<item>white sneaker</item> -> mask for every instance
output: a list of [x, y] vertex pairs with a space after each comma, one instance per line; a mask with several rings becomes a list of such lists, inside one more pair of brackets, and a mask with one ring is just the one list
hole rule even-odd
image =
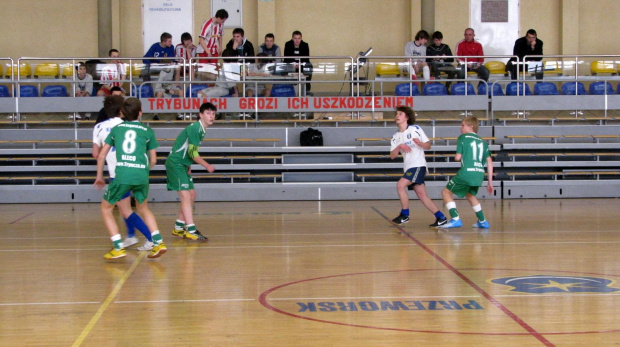
[[143, 245], [137, 248], [140, 251], [150, 251], [154, 247], [154, 243], [147, 240]]
[[123, 243], [124, 248], [127, 248], [132, 246], [138, 243], [138, 238], [134, 236], [135, 237], [129, 237], [124, 240]]

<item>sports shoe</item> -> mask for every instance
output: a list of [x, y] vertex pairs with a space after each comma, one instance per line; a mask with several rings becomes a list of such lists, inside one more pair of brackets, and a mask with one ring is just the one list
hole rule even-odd
[[392, 222], [398, 225], [406, 223], [409, 221], [409, 216], [406, 216], [401, 213], [399, 216], [393, 219]]
[[155, 258], [159, 257], [167, 251], [167, 249], [166, 245], [162, 242], [160, 242], [160, 244], [155, 246], [152, 248], [150, 254], [146, 257], [151, 258]]
[[137, 248], [140, 251], [145, 251], [152, 250], [154, 246], [154, 243], [150, 241], [147, 240], [143, 245]]
[[127, 237], [123, 242], [123, 247], [126, 248], [130, 247], [138, 243], [139, 242], [137, 237], [133, 236], [135, 237]]
[[458, 220], [453, 219], [451, 220], [445, 224], [437, 227], [439, 228], [446, 229], [451, 228], [455, 228], [462, 227], [462, 222], [459, 218]]
[[118, 250], [114, 248], [113, 249], [104, 255], [104, 258], [108, 260], [116, 259], [124, 257], [126, 257], [127, 254], [125, 249], [123, 248], [122, 248]]
[[185, 230], [181, 229], [182, 230], [173, 229], [172, 234], [172, 235], [183, 238], [185, 233]]
[[441, 218], [436, 218], [436, 221], [432, 224], [429, 225], [429, 227], [439, 227], [445, 225], [447, 223], [447, 219], [446, 218], [440, 219]]
[[489, 222], [486, 220], [481, 222], [479, 221], [472, 225], [473, 228], [479, 228], [486, 229], [490, 228]]
[[187, 239], [191, 240], [204, 241], [208, 241], [208, 238], [203, 235], [197, 230], [193, 233], [187, 232], [185, 232], [184, 237]]

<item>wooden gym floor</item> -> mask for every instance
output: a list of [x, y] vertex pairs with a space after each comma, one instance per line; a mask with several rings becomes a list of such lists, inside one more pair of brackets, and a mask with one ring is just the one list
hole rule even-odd
[[151, 203], [169, 251], [159, 259], [151, 260], [133, 247], [126, 258], [107, 263], [101, 256], [111, 247], [96, 204], [1, 205], [0, 242], [0, 346], [432, 346], [595, 346], [620, 344], [620, 234], [618, 228], [619, 199], [528, 200], [482, 201], [483, 208], [492, 226], [488, 231], [470, 228], [475, 216], [465, 200], [456, 201], [466, 227], [450, 231], [436, 231], [427, 227], [434, 219], [417, 200], [412, 200], [412, 221], [399, 228], [389, 222], [399, 211], [396, 195], [394, 201], [260, 202], [226, 203], [197, 203], [196, 218], [199, 229], [211, 239], [208, 243], [196, 243], [171, 236], [177, 205], [172, 203]]

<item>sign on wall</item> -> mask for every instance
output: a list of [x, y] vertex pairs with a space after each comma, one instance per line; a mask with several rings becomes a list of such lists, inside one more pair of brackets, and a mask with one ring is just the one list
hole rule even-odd
[[[470, 25], [475, 31], [475, 39], [482, 44], [485, 55], [512, 55], [513, 48], [515, 40], [519, 38], [519, 0], [470, 0]], [[489, 58], [486, 60], [499, 60], [497, 59]]]
[[[172, 36], [173, 46], [181, 42], [180, 38], [183, 32], [188, 32], [194, 36], [193, 29], [193, 0], [142, 0], [143, 38], [143, 53], [146, 53], [153, 43], [160, 42], [160, 37], [163, 32], [169, 32]], [[195, 37], [193, 42], [197, 42]]]
[[224, 28], [232, 28], [243, 27], [242, 14], [242, 0], [211, 0], [211, 17], [215, 16], [215, 14], [218, 10], [223, 9], [227, 11], [229, 15], [229, 17], [224, 24]]

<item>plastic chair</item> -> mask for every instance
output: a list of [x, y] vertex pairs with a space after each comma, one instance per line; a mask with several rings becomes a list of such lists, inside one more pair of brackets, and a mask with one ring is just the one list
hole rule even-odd
[[9, 87], [8, 89], [8, 87], [4, 85], [0, 85], [0, 97], [10, 97]]
[[[451, 85], [451, 94], [454, 95], [465, 95], [465, 91], [466, 91], [464, 82], [459, 82]], [[476, 95], [474, 87], [471, 83], [467, 83], [467, 95]]]
[[398, 84], [395, 89], [395, 95], [398, 96], [419, 96], [421, 95], [419, 91], [419, 89], [417, 85], [413, 85], [413, 89], [411, 88], [413, 83], [401, 83], [403, 84]]
[[199, 96], [197, 95], [199, 91], [209, 87], [205, 84], [192, 84], [194, 85], [190, 85], [190, 87], [186, 89], [186, 97], [198, 98], [197, 97]]
[[589, 88], [589, 93], [593, 95], [606, 95], [604, 94], [610, 95], [614, 94], [614, 91], [612, 85], [608, 82], [598, 81], [592, 83]]
[[52, 63], [44, 63], [36, 65], [33, 77], [38, 78], [42, 77], [53, 78], [58, 78], [60, 70], [58, 64]]
[[39, 95], [37, 87], [32, 85], [21, 85], [20, 88], [20, 97], [38, 97]]
[[77, 75], [77, 71], [75, 68], [75, 66], [70, 63], [66, 63], [68, 64], [61, 64], [60, 70], [60, 75], [64, 78], [69, 79], [73, 79], [74, 74]]
[[612, 75], [616, 75], [617, 73], [617, 69], [616, 65], [614, 61], [595, 61], [591, 63], [591, 73], [592, 75], [596, 75], [602, 73], [608, 73]]
[[401, 74], [400, 68], [397, 63], [380, 63], [376, 65], [375, 72], [376, 76], [400, 76]]
[[151, 84], [142, 84], [136, 87], [132, 85], [132, 94], [137, 97], [140, 98], [153, 98], [154, 96], [153, 88]]
[[12, 69], [10, 64], [6, 64], [7, 69], [5, 69], [4, 74], [5, 77], [9, 78], [11, 77], [11, 73], [13, 70], [14, 77], [20, 76], [21, 77], [26, 77], [26, 78], [31, 76], [31, 68], [29, 64], [23, 63], [19, 65], [20, 66], [14, 65], [13, 65]]
[[273, 85], [272, 88], [271, 93], [271, 97], [296, 97], [295, 88], [293, 85], [288, 84], [286, 85]]
[[441, 96], [448, 95], [445, 85], [437, 83], [432, 83], [430, 84], [425, 84], [423, 88], [423, 94], [427, 96]]
[[44, 88], [42, 94], [43, 97], [65, 97], [68, 95], [66, 87], [62, 85], [49, 85], [45, 87]]
[[[511, 96], [516, 96], [517, 94], [517, 82], [510, 82], [506, 87], [506, 95]], [[529, 85], [525, 84], [521, 82], [522, 83], [518, 83], [518, 95], [532, 95]]]
[[559, 76], [563, 75], [563, 61], [543, 61], [543, 71], [544, 75], [555, 75]]
[[507, 76], [508, 75], [506, 71], [506, 65], [504, 62], [498, 61], [489, 61], [483, 64], [489, 70], [490, 74], [499, 74], [503, 76]]
[[537, 95], [559, 95], [559, 93], [555, 84], [550, 82], [539, 82], [541, 83], [536, 83], [534, 87], [534, 94]]
[[487, 84], [485, 83], [480, 83], [478, 86], [478, 95], [489, 95], [491, 92], [493, 96], [504, 96], [504, 94], [501, 85], [497, 83], [493, 83], [491, 89], [487, 90]]
[[567, 95], [587, 95], [586, 89], [583, 83], [581, 82], [566, 82], [561, 86], [562, 94]]

